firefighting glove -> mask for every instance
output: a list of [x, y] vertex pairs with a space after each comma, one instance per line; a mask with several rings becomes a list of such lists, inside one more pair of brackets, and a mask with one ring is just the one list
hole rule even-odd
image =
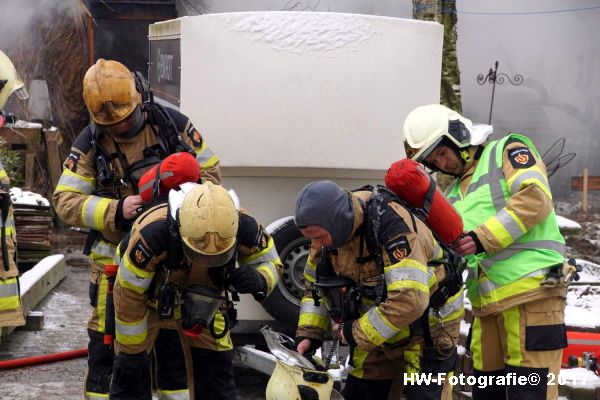
[[568, 285], [572, 281], [577, 281], [581, 278], [578, 273], [582, 271], [582, 266], [576, 263], [575, 259], [571, 258], [563, 266], [564, 285]]
[[232, 290], [243, 294], [253, 294], [258, 299], [263, 299], [266, 297], [267, 289], [267, 284], [265, 278], [257, 271], [251, 267], [239, 267], [230, 272], [227, 282]]
[[297, 348], [298, 344], [304, 340], [304, 339], [308, 339], [310, 342], [310, 347], [305, 353], [306, 356], [311, 356], [309, 355], [315, 354], [316, 350], [320, 348], [322, 346], [323, 342], [319, 340], [313, 338], [302, 336], [297, 336], [294, 340], [295, 344], [293, 350], [295, 351]]

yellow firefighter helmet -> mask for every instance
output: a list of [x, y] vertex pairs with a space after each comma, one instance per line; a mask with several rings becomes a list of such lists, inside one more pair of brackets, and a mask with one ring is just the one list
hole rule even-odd
[[234, 203], [226, 189], [219, 185], [215, 185], [209, 181], [195, 187], [185, 195], [178, 212], [179, 230], [182, 239], [185, 256], [198, 265], [206, 267], [217, 267], [225, 264], [234, 255], [239, 219], [239, 215]]
[[309, 360], [295, 351], [290, 349], [290, 346], [295, 347], [294, 341], [285, 335], [264, 327], [260, 329], [271, 352], [275, 357], [276, 361], [275, 368], [268, 382], [266, 390], [266, 400], [294, 400], [307, 399], [330, 400], [343, 400], [342, 396], [334, 389], [334, 379], [328, 372], [317, 370], [313, 362]]
[[136, 88], [135, 80], [130, 70], [118, 61], [99, 59], [94, 65], [89, 68], [84, 77], [83, 84], [83, 95], [84, 101], [93, 121], [100, 126], [117, 124], [132, 114], [141, 104], [141, 97]]
[[288, 400], [309, 398], [322, 400], [339, 399], [343, 398], [333, 389], [333, 378], [325, 372], [303, 368], [296, 366], [288, 365], [277, 358], [275, 368], [268, 382], [266, 390], [266, 400]]
[[23, 83], [19, 77], [13, 64], [6, 54], [0, 50], [0, 110], [4, 107], [8, 99], [12, 93], [15, 93], [19, 99], [24, 100], [28, 98], [28, 93]]

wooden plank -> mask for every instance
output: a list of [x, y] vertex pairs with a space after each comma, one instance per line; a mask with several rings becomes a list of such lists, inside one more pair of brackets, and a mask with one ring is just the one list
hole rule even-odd
[[588, 208], [588, 197], [589, 177], [589, 171], [587, 167], [585, 167], [583, 173], [583, 188], [582, 193], [583, 191], [582, 207], [584, 212], [587, 212]]
[[26, 153], [25, 176], [25, 185], [28, 190], [33, 190], [34, 186], [35, 170], [35, 153]]
[[52, 189], [56, 188], [62, 172], [62, 160], [60, 156], [59, 146], [62, 142], [62, 138], [59, 130], [55, 128], [44, 131], [44, 137], [46, 142], [47, 156], [47, 163]]
[[[21, 287], [21, 302], [24, 315], [28, 315], [45, 296], [50, 293], [55, 286], [66, 277], [66, 267], [64, 255], [53, 255], [45, 258], [39, 262], [30, 270], [25, 272], [19, 279]], [[16, 327], [2, 327], [0, 330], [0, 338], [10, 334]]]
[[[600, 190], [600, 176], [588, 176], [588, 190]], [[572, 190], [575, 191], [582, 191], [583, 189], [583, 177], [581, 176], [576, 176], [572, 177]]]

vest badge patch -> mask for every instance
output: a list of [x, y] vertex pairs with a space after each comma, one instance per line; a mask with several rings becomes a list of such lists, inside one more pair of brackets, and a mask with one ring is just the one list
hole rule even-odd
[[144, 269], [152, 258], [152, 253], [143, 243], [140, 238], [140, 240], [138, 240], [130, 253], [130, 259], [135, 266], [139, 268]]
[[521, 147], [517, 148], [508, 150], [508, 157], [510, 161], [512, 166], [516, 169], [520, 169], [527, 168], [532, 166], [536, 163], [535, 159], [531, 153], [531, 151], [526, 147]]
[[411, 249], [410, 245], [406, 236], [402, 236], [386, 243], [385, 247], [388, 255], [392, 264], [399, 262], [405, 258], [411, 253]]
[[196, 147], [200, 147], [202, 144], [202, 137], [199, 131], [192, 125], [191, 125], [187, 132], [189, 137], [192, 141], [193, 146]]

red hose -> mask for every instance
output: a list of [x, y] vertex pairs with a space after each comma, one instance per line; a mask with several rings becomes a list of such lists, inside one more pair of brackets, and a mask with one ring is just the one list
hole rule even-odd
[[0, 361], [0, 370], [3, 370], [16, 368], [41, 364], [67, 360], [87, 356], [88, 351], [87, 347], [80, 349], [58, 353], [49, 354], [31, 357]]

